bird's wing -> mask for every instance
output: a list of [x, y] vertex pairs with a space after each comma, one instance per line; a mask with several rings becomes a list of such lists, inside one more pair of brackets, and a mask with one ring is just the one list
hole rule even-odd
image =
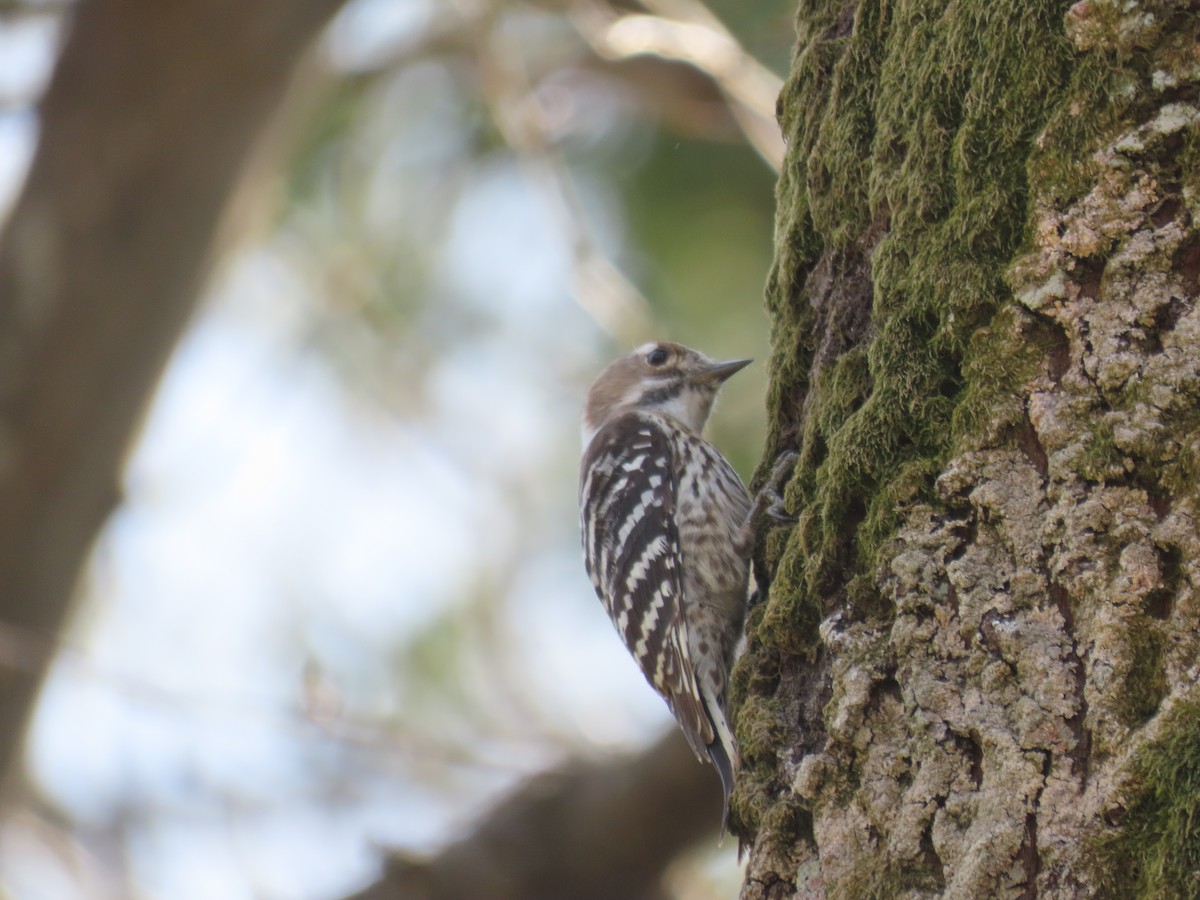
[[683, 612], [683, 562], [675, 519], [676, 490], [672, 443], [666, 431], [650, 418], [630, 414], [614, 420], [598, 432], [589, 445], [581, 470], [581, 512], [585, 562], [597, 593], [615, 627], [649, 682], [664, 697], [697, 755], [706, 759], [706, 747], [714, 741], [713, 725], [703, 705], [688, 654], [687, 624]]

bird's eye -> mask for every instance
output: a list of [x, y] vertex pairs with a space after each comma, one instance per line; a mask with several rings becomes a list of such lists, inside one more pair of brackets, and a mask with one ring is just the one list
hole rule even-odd
[[647, 355], [646, 361], [650, 366], [657, 367], [661, 366], [666, 363], [669, 354], [663, 347], [657, 347]]

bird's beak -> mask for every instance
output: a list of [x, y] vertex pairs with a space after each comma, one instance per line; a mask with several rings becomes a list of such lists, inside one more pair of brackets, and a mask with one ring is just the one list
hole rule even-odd
[[717, 384], [722, 383], [731, 376], [751, 363], [753, 359], [741, 359], [717, 363], [698, 372], [692, 377], [697, 380], [713, 382]]

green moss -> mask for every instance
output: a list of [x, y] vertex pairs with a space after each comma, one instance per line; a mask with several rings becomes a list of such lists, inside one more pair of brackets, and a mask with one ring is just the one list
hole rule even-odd
[[[795, 66], [780, 102], [790, 152], [778, 186], [777, 256], [768, 286], [768, 305], [775, 320], [770, 448], [798, 444], [802, 455], [788, 498], [801, 519], [781, 557], [769, 608], [762, 621], [764, 638], [783, 651], [812, 654], [816, 626], [830, 601], [843, 596], [847, 584], [873, 569], [907, 505], [930, 499], [932, 480], [957, 440], [990, 424], [1021, 378], [1029, 376], [1036, 349], [1010, 318], [991, 322], [1011, 296], [1003, 275], [1024, 238], [1029, 189], [1026, 165], [1036, 133], [1055, 112], [1053, 99], [1071, 77], [1071, 52], [1061, 30], [1068, 2], [1009, 0], [995, 3], [862, 0], [851, 23], [835, 3], [804, 5]], [[808, 279], [824, 255], [831, 268], [866, 253], [873, 290], [869, 329], [827, 360], [817, 360], [818, 330], [832, 327], [815, 312]]]
[[1176, 495], [1188, 490], [1200, 483], [1200, 453], [1196, 452], [1200, 444], [1200, 423], [1189, 423], [1191, 427], [1182, 428], [1179, 433], [1185, 437], [1175, 457], [1162, 467], [1161, 482], [1163, 489], [1171, 495]]
[[1157, 712], [1167, 692], [1167, 686], [1163, 663], [1165, 639], [1156, 622], [1130, 623], [1126, 639], [1133, 659], [1133, 663], [1120, 688], [1120, 709], [1128, 725], [1139, 726]]
[[817, 434], [831, 434], [840, 429], [850, 415], [861, 406], [871, 392], [872, 382], [866, 352], [861, 348], [851, 348], [823, 372], [819, 389], [816, 393], [810, 418], [816, 429]]
[[1127, 473], [1123, 453], [1115, 444], [1114, 426], [1111, 420], [1100, 419], [1086, 436], [1083, 449], [1073, 460], [1073, 468], [1085, 478], [1093, 482], [1120, 481]]
[[1065, 208], [1084, 194], [1094, 183], [1099, 168], [1091, 153], [1099, 146], [1101, 136], [1115, 134], [1130, 119], [1134, 77], [1128, 69], [1114, 65], [1100, 53], [1083, 57], [1073, 72], [1065, 94], [1072, 99], [1056, 109], [1046, 124], [1040, 149], [1036, 148], [1029, 161], [1030, 179], [1037, 183], [1044, 200], [1058, 208]]
[[861, 574], [852, 578], [846, 585], [847, 606], [860, 617], [874, 619], [892, 619], [895, 609], [885, 600], [876, 586], [874, 578], [866, 574]]
[[[932, 481], [942, 467], [940, 459], [915, 458], [898, 463], [893, 471], [887, 472], [882, 480], [882, 487], [871, 499], [858, 532], [858, 566], [869, 571], [874, 568], [877, 557], [893, 535], [904, 513], [918, 503], [932, 501]], [[874, 608], [880, 613], [885, 612], [876, 604]], [[851, 584], [866, 577], [858, 576]], [[863, 606], [859, 609], [867, 609], [872, 607]]]
[[807, 547], [814, 553], [819, 552], [819, 542], [811, 536], [808, 541], [796, 540], [816, 522], [814, 515], [804, 514], [797, 526], [798, 536], [795, 531], [779, 562], [770, 592], [770, 601], [760, 622], [753, 630], [767, 646], [780, 652], [812, 660], [820, 642], [818, 628], [823, 615], [823, 606], [804, 588], [809, 559]]
[[[844, 246], [858, 239], [870, 221], [871, 215], [867, 188], [875, 123], [873, 109], [879, 83], [879, 69], [888, 26], [887, 4], [866, 2], [860, 6], [850, 37], [832, 39], [818, 46], [831, 63], [827, 100], [817, 121], [816, 135], [807, 163], [807, 188], [814, 225], [830, 246]], [[856, 148], [859, 152], [846, 152], [848, 148]]]
[[827, 896], [832, 900], [894, 900], [901, 896], [901, 887], [889, 874], [880, 853], [869, 857], [861, 853], [856, 853], [856, 860], [867, 864], [858, 866], [850, 877], [840, 880], [828, 891]]
[[1066, 338], [1050, 324], [1036, 319], [1014, 305], [1001, 310], [989, 325], [976, 330], [969, 340], [963, 370], [965, 388], [952, 415], [952, 429], [958, 449], [977, 449], [1005, 432], [1022, 426], [1025, 418], [1024, 387], [1045, 367], [1047, 357], [1055, 346]]
[[1092, 849], [1091, 859], [1100, 889], [1097, 895], [1108, 898], [1153, 898], [1157, 900], [1177, 900], [1200, 897], [1200, 704], [1195, 702], [1176, 705], [1164, 720], [1160, 738], [1142, 750], [1133, 764], [1134, 794], [1118, 833], [1100, 839]]
[[781, 735], [781, 718], [777, 701], [769, 698], [755, 697], [748, 700], [739, 710], [737, 716], [737, 726], [740, 752], [748, 762], [763, 756], [770, 756]]
[[789, 859], [793, 861], [786, 867], [793, 870], [799, 861], [797, 857], [814, 844], [814, 823], [812, 813], [794, 801], [784, 801], [765, 810], [758, 829], [759, 833], [765, 836], [765, 843], [757, 851], [776, 859]]
[[1181, 194], [1189, 198], [1194, 212], [1200, 200], [1200, 131], [1192, 129], [1184, 136], [1183, 143], [1176, 157], [1181, 183]]
[[[753, 694], [746, 695], [744, 681], [741, 687], [735, 683], [734, 692], [746, 697], [746, 702], [741, 704], [734, 722], [741, 759], [736, 791], [731, 799], [731, 811], [735, 834], [770, 832], [781, 848], [795, 848], [800, 840], [812, 841], [812, 815], [794, 802], [777, 803], [773, 797], [778, 775], [770, 764], [786, 727], [778, 701]], [[737, 669], [743, 679], [750, 667], [743, 665]]]

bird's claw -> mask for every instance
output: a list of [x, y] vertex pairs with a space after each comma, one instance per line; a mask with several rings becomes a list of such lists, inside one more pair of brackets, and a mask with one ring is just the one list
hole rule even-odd
[[791, 525], [798, 522], [798, 517], [787, 512], [783, 498], [776, 494], [773, 498], [773, 502], [766, 508], [766, 515], [775, 522], [784, 525]]
[[777, 459], [774, 465], [770, 476], [760, 492], [770, 504], [765, 510], [767, 516], [780, 524], [795, 524], [799, 519], [787, 512], [784, 498], [780, 492], [784, 484], [794, 471], [799, 455], [796, 451], [789, 450], [781, 454]]
[[787, 512], [780, 489], [794, 469], [798, 456], [794, 451], [787, 451], [776, 460], [770, 476], [758, 493], [750, 512], [742, 526], [736, 545], [741, 554], [748, 556], [753, 547], [757, 533], [765, 517], [780, 525], [794, 524], [799, 520]]
[[778, 492], [786, 478], [792, 474], [799, 457], [798, 451], [788, 450], [783, 453], [777, 458], [767, 483], [774, 494]]

